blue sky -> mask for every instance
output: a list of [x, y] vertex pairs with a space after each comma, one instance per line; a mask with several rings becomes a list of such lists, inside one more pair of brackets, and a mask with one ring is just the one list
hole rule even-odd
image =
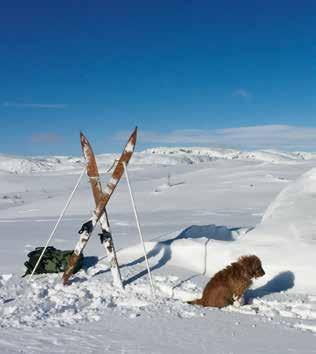
[[135, 125], [139, 125], [140, 133], [138, 149], [160, 145], [184, 145], [223, 146], [243, 148], [271, 148], [316, 150], [316, 3], [312, 1], [224, 1], [118, 1], [20, 1], [2, 2], [0, 14], [0, 116], [2, 137], [0, 141], [0, 153], [36, 155], [47, 154], [80, 154], [79, 131], [84, 131], [98, 153], [122, 150], [121, 146]]

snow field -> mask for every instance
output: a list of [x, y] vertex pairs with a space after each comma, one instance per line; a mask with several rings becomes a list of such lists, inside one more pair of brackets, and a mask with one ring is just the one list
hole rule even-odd
[[[32, 175], [3, 173], [0, 177], [0, 195], [19, 193], [24, 203], [1, 203], [0, 223], [1, 227], [0, 302], [1, 352], [8, 353], [24, 352], [29, 353], [75, 353], [85, 348], [86, 352], [171, 353], [213, 352], [218, 353], [314, 353], [316, 328], [315, 239], [315, 217], [316, 173], [314, 161], [264, 162], [235, 159], [213, 159], [207, 163], [170, 165], [157, 167], [149, 164], [132, 167], [130, 173], [157, 294], [152, 298], [125, 183], [123, 179], [108, 206], [113, 235], [127, 290], [121, 291], [113, 288], [109, 271], [97, 235], [92, 237], [85, 251], [87, 263], [84, 269], [74, 276], [69, 286], [63, 287], [59, 275], [36, 276], [32, 282], [20, 278], [27, 252], [37, 246], [43, 245], [77, 178], [80, 169], [38, 172]], [[262, 260], [266, 275], [255, 282], [245, 295], [245, 306], [231, 306], [221, 310], [188, 305], [186, 301], [199, 297], [205, 284], [214, 273], [243, 254], [258, 254]], [[78, 239], [77, 231], [93, 207], [93, 201], [88, 183], [83, 181], [75, 198], [52, 243], [55, 247], [66, 249], [73, 247]], [[185, 182], [164, 188], [169, 172], [175, 182]], [[107, 180], [107, 174], [101, 178]]]

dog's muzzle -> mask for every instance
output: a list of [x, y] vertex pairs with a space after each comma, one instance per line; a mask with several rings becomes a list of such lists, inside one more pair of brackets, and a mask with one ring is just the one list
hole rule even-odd
[[264, 272], [263, 268], [260, 268], [256, 273], [255, 277], [257, 277], [255, 278], [261, 277], [265, 275], [265, 270]]

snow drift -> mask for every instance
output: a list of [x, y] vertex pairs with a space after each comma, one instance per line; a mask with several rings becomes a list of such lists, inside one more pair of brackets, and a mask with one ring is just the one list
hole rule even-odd
[[[247, 254], [255, 254], [261, 258], [267, 276], [256, 281], [256, 286], [273, 286], [275, 292], [290, 290], [297, 293], [309, 293], [316, 294], [315, 270], [316, 266], [316, 167], [286, 187], [268, 207], [259, 225], [255, 229], [233, 230], [219, 228], [212, 225], [203, 228], [198, 226], [169, 235], [169, 239], [158, 243], [152, 242], [147, 244], [149, 255], [160, 255], [164, 263], [184, 268], [192, 271], [210, 276], [241, 256]], [[121, 252], [121, 257], [128, 256], [141, 257], [141, 248], [137, 246]]]

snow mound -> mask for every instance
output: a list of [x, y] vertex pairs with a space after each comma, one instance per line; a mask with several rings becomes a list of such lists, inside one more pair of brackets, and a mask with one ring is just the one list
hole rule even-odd
[[[214, 227], [214, 225], [198, 226], [193, 226], [182, 231], [167, 240], [159, 242], [147, 242], [147, 248], [150, 257], [160, 257], [156, 266], [170, 265], [179, 267], [194, 272], [211, 276], [216, 272], [236, 260], [242, 255], [255, 254], [260, 257], [266, 273], [265, 277], [256, 280], [255, 285], [262, 286], [273, 283], [277, 292], [288, 291], [295, 293], [316, 294], [316, 284], [314, 280], [316, 265], [316, 167], [286, 187], [269, 206], [261, 222], [255, 229], [233, 229]], [[141, 247], [137, 246], [121, 252], [141, 257]]]
[[316, 201], [316, 167], [302, 176], [294, 183], [289, 184], [277, 197], [270, 205], [266, 211], [262, 219], [262, 227], [271, 229], [273, 228], [288, 238], [290, 234], [295, 240], [312, 244], [316, 247], [316, 211], [315, 207]]
[[316, 210], [315, 206], [316, 202], [316, 168], [307, 172], [284, 188], [266, 210], [260, 224], [255, 228], [244, 236], [240, 241], [233, 245], [229, 251], [231, 256], [236, 256], [242, 253], [255, 253], [261, 258], [268, 277], [272, 279], [282, 272], [291, 272], [293, 275], [293, 285], [291, 288], [293, 292], [302, 293], [309, 293], [316, 294], [316, 283], [313, 281], [316, 267]]

